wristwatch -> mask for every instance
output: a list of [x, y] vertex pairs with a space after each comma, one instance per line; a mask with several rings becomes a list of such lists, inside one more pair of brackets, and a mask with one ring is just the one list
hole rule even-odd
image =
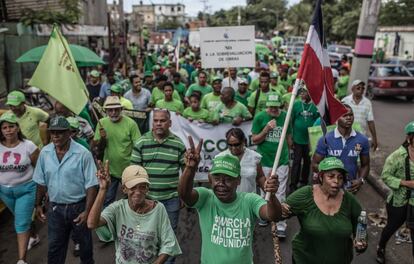
[[365, 180], [362, 176], [360, 179], [361, 179], [361, 183], [364, 184], [365, 184]]

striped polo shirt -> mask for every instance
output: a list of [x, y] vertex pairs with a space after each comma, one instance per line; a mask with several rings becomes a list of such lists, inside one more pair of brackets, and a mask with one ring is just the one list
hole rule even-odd
[[136, 164], [144, 167], [149, 175], [150, 183], [151, 181], [148, 197], [154, 200], [164, 200], [176, 197], [178, 196], [177, 189], [178, 185], [180, 168], [184, 167], [184, 155], [186, 148], [181, 139], [170, 132], [169, 136], [161, 142], [158, 142], [154, 137], [152, 131], [150, 131], [145, 134], [135, 143], [131, 157], [131, 164]]

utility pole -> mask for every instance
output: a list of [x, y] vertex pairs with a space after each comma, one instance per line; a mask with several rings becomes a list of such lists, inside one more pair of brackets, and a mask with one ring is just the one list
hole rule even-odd
[[128, 32], [126, 32], [126, 24], [124, 16], [124, 4], [123, 0], [119, 0], [118, 8], [119, 12], [120, 37], [121, 43], [121, 56], [123, 63], [123, 70], [124, 76], [126, 76], [127, 62], [127, 46], [126, 48], [127, 42], [127, 38]]
[[367, 83], [369, 75], [369, 71], [372, 57], [378, 20], [381, 0], [363, 0], [362, 8], [358, 26], [357, 37], [355, 42], [354, 57], [352, 63], [352, 67], [350, 76], [350, 80], [348, 90], [350, 90], [352, 82], [358, 79], [363, 81]]
[[237, 18], [238, 22], [238, 26], [242, 25], [241, 24], [241, 8], [239, 4], [238, 9], [238, 14]]

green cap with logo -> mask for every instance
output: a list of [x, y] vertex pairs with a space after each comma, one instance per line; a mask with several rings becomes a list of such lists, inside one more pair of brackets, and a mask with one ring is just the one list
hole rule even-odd
[[63, 116], [59, 116], [59, 115], [57, 116], [53, 116], [55, 117], [51, 118], [48, 129], [50, 131], [67, 130], [71, 129], [70, 128], [70, 125], [66, 118]]
[[334, 170], [334, 169], [343, 171], [343, 173], [347, 173], [347, 172], [342, 161], [339, 159], [335, 157], [327, 157], [320, 162], [318, 167], [319, 171], [325, 171]]
[[4, 122], [13, 123], [11, 124], [16, 124], [18, 122], [17, 119], [16, 115], [14, 113], [10, 112], [6, 112], [0, 116], [0, 124]]
[[414, 121], [412, 121], [406, 125], [404, 130], [406, 134], [409, 134], [414, 133]]
[[210, 174], [214, 175], [215, 174], [223, 174], [236, 178], [240, 176], [240, 162], [238, 158], [232, 155], [226, 155], [222, 156], [219, 156], [214, 158], [212, 167], [210, 171]]
[[217, 81], [222, 82], [222, 78], [219, 76], [215, 76], [212, 81], [212, 83], [216, 82]]
[[70, 128], [73, 129], [78, 129], [80, 125], [78, 119], [75, 117], [71, 116], [66, 118], [70, 125]]
[[110, 89], [112, 92], [118, 93], [122, 93], [123, 88], [122, 87], [121, 85], [117, 84], [113, 84]]
[[100, 75], [99, 71], [95, 70], [93, 70], [90, 72], [90, 76], [97, 78], [101, 77], [100, 76]]
[[266, 106], [267, 107], [278, 107], [282, 105], [282, 101], [280, 96], [276, 93], [270, 93], [267, 95]]
[[7, 99], [6, 105], [18, 106], [19, 105], [24, 102], [25, 102], [25, 94], [20, 91], [13, 91], [8, 94]]

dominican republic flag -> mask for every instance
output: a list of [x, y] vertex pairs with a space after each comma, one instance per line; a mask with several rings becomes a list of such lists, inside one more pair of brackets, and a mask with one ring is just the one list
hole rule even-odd
[[323, 21], [321, 5], [322, 0], [318, 0], [315, 9], [302, 56], [297, 78], [305, 83], [311, 98], [317, 107], [321, 116], [327, 125], [334, 124], [347, 110], [340, 101], [334, 97], [333, 78], [328, 54], [326, 48], [323, 27]]

